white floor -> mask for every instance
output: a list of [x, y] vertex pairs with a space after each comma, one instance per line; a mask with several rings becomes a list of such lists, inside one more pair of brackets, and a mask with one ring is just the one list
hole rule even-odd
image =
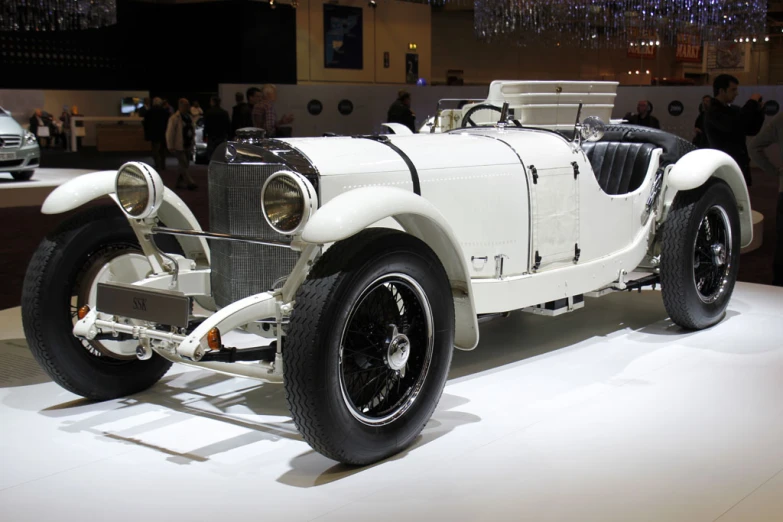
[[686, 334], [669, 322], [657, 292], [619, 293], [588, 301], [585, 309], [554, 319], [517, 313], [482, 326], [480, 346], [473, 352], [457, 352], [443, 399], [416, 446], [404, 454], [366, 469], [350, 469], [314, 453], [300, 438], [287, 415], [282, 387], [177, 367], [153, 389], [127, 399], [91, 404], [51, 384], [26, 351], [17, 308], [0, 312], [0, 515], [2, 522], [63, 520], [98, 521], [312, 520], [327, 521], [503, 520], [558, 521], [782, 521], [783, 509], [783, 289], [739, 283], [726, 319], [712, 330]]
[[37, 168], [32, 178], [28, 181], [15, 181], [10, 173], [0, 172], [0, 208], [27, 206], [40, 206], [48, 194], [58, 186], [80, 175], [96, 171], [80, 169], [57, 169]]

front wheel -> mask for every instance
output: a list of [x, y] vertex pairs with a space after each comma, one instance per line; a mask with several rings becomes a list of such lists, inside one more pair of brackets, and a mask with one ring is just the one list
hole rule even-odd
[[22, 299], [22, 316], [25, 335], [34, 357], [51, 378], [65, 389], [87, 398], [101, 400], [116, 398], [144, 390], [159, 380], [171, 366], [170, 362], [155, 354], [148, 360], [139, 360], [134, 353], [138, 341], [81, 341], [72, 332], [78, 309], [84, 305], [95, 307], [98, 282], [132, 283], [146, 277], [150, 267], [126, 219], [116, 207], [96, 207], [74, 216], [42, 241], [31, 261], [25, 276]]
[[677, 194], [664, 226], [660, 276], [664, 305], [672, 321], [684, 328], [698, 330], [714, 325], [722, 319], [733, 291], [739, 269], [740, 237], [739, 217], [736, 200], [729, 186], [720, 181], [714, 181], [704, 187]]
[[366, 465], [397, 453], [412, 443], [426, 424], [440, 399], [451, 361], [454, 330], [454, 310], [448, 278], [437, 257], [427, 245], [412, 236], [385, 229], [369, 229], [331, 247], [316, 264], [298, 292], [283, 351], [286, 396], [293, 419], [301, 434], [314, 449], [328, 457], [347, 464]]
[[12, 172], [12, 177], [17, 181], [26, 181], [31, 179], [34, 174], [35, 170], [28, 170], [24, 171]]

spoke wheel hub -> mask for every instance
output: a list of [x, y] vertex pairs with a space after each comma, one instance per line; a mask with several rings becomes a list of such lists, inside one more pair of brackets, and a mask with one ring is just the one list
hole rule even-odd
[[721, 267], [726, 264], [726, 250], [723, 244], [716, 243], [712, 245], [711, 250], [713, 262], [716, 266]]
[[396, 325], [389, 325], [389, 340], [387, 341], [386, 362], [389, 368], [396, 371], [400, 371], [404, 377], [404, 370], [407, 364], [410, 354], [410, 340], [405, 334], [399, 333]]

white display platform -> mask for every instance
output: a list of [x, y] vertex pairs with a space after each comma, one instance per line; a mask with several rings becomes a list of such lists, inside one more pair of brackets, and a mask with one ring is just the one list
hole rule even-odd
[[313, 452], [300, 438], [288, 416], [282, 387], [177, 367], [151, 390], [120, 400], [92, 404], [54, 385], [35, 365], [23, 339], [18, 308], [0, 312], [0, 519], [10, 522], [53, 520], [170, 521], [430, 521], [715, 521], [781, 521], [783, 505], [783, 288], [739, 283], [725, 320], [714, 328], [696, 333], [684, 332], [668, 320], [658, 292], [618, 293], [587, 301], [584, 309], [554, 319], [520, 313], [481, 325], [482, 342], [474, 352], [457, 352], [442, 402], [414, 448], [387, 461], [360, 470], [341, 466]]
[[27, 206], [40, 206], [48, 195], [58, 186], [78, 176], [95, 171], [80, 169], [59, 169], [37, 168], [32, 179], [25, 181], [15, 181], [10, 173], [0, 172], [0, 208]]

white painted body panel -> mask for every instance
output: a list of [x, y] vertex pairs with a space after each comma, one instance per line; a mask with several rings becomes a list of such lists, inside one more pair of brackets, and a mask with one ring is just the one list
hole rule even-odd
[[[644, 207], [651, 190], [660, 152], [656, 151], [643, 185], [632, 193], [612, 197], [602, 191], [581, 148], [553, 132], [532, 130], [476, 128], [452, 133], [408, 136], [390, 136], [390, 141], [410, 158], [418, 173], [422, 198], [431, 204], [438, 218], [433, 221], [446, 224], [452, 231], [470, 275], [475, 312], [479, 314], [512, 310], [603, 287], [617, 280], [620, 270], [632, 271], [643, 259], [647, 249], [648, 224], [642, 222]], [[319, 170], [322, 206], [305, 229], [302, 240], [326, 243], [348, 237], [368, 226], [378, 226], [384, 218], [401, 213], [420, 214], [429, 205], [416, 205], [409, 168], [396, 152], [383, 143], [357, 138], [329, 138], [310, 140], [287, 139], [311, 159]], [[495, 257], [504, 255], [503, 278], [497, 278]], [[544, 261], [533, 274], [534, 253], [541, 251]], [[420, 236], [425, 242], [440, 241], [437, 232]], [[537, 169], [537, 183], [533, 183], [530, 165]], [[578, 263], [574, 263], [575, 246], [581, 249]], [[402, 195], [408, 193], [413, 199], [401, 205]], [[573, 161], [578, 165], [579, 175], [574, 177]], [[357, 159], [349, 164], [343, 163], [347, 157]]]
[[[509, 235], [508, 227], [496, 225], [512, 223], [524, 232], [529, 226], [527, 203], [527, 180], [518, 156], [510, 146], [490, 138], [467, 134], [448, 133], [427, 135], [392, 136], [392, 142], [408, 156], [418, 171], [422, 197], [429, 201], [454, 231], [472, 277], [493, 277], [495, 272], [494, 256], [504, 254], [508, 256], [506, 273], [520, 274], [527, 271], [528, 246], [524, 235]], [[289, 140], [317, 165], [320, 175], [320, 198], [324, 204], [343, 193], [363, 187], [391, 187], [413, 191], [410, 171], [398, 154], [386, 145], [369, 140], [349, 138], [328, 138], [323, 140]], [[360, 158], [357, 162], [346, 166], [330, 160], [334, 156]], [[376, 154], [379, 148], [384, 152], [375, 163], [365, 160]], [[471, 258], [485, 258], [486, 262], [472, 262]], [[371, 212], [382, 218], [379, 207]], [[373, 204], [382, 206], [384, 201], [378, 200]], [[342, 153], [341, 148], [357, 151]], [[395, 159], [389, 160], [387, 153], [392, 153]], [[355, 214], [354, 210], [346, 209], [347, 214]]]
[[737, 201], [740, 217], [741, 239], [741, 246], [746, 248], [753, 240], [753, 225], [749, 194], [743, 175], [737, 163], [729, 155], [714, 149], [700, 149], [691, 152], [682, 157], [672, 169], [667, 178], [668, 191], [666, 197], [668, 204], [672, 202], [677, 191], [691, 190], [700, 186], [713, 176], [726, 182], [732, 190]]

